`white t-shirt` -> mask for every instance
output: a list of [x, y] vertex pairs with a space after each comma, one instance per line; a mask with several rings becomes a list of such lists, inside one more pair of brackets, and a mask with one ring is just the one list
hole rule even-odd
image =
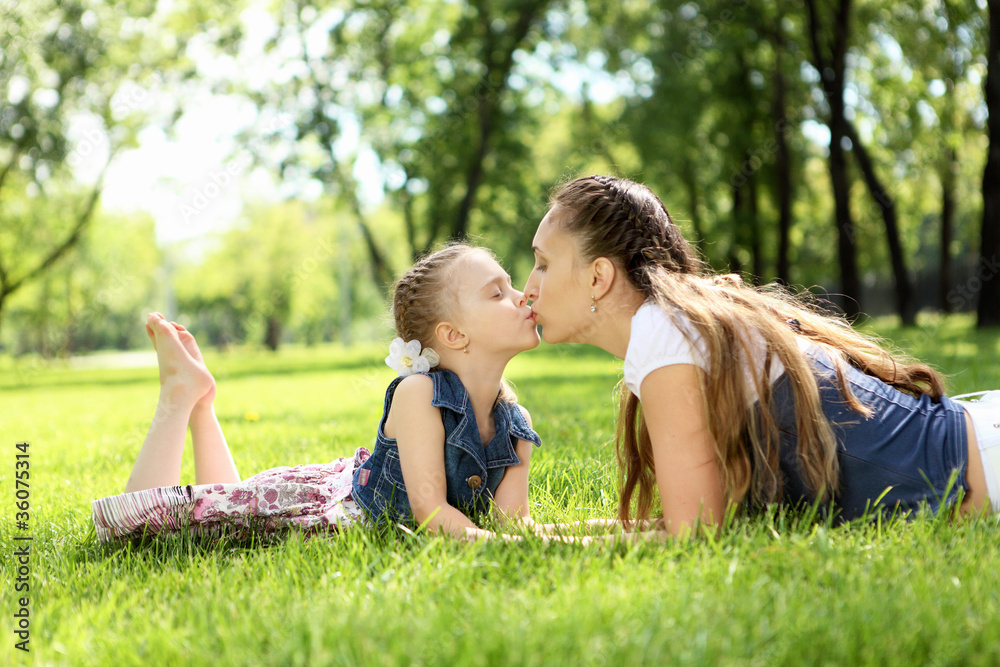
[[[648, 374], [659, 368], [677, 364], [692, 364], [708, 372], [708, 353], [705, 343], [697, 329], [683, 312], [675, 311], [670, 316], [653, 301], [646, 301], [632, 318], [630, 338], [624, 361], [624, 381], [633, 394], [641, 400], [640, 389], [642, 382]], [[754, 360], [759, 374], [764, 362], [766, 342], [759, 333], [753, 332], [755, 352]], [[784, 365], [775, 357], [771, 357], [770, 378], [772, 383], [784, 373]], [[749, 366], [745, 369], [753, 401], [757, 400], [757, 396]], [[799, 338], [800, 347], [808, 346], [808, 341]]]

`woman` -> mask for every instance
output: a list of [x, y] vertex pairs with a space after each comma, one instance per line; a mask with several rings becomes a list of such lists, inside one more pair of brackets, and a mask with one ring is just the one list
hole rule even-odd
[[777, 502], [817, 502], [833, 508], [840, 520], [853, 519], [871, 510], [908, 512], [927, 502], [934, 511], [960, 503], [966, 513], [1000, 506], [995, 467], [982, 462], [1000, 458], [1000, 392], [990, 392], [980, 401], [960, 404], [943, 395], [943, 379], [929, 367], [890, 355], [864, 334], [779, 290], [751, 288], [733, 277], [708, 273], [657, 197], [647, 187], [622, 179], [594, 175], [570, 182], [558, 191], [533, 240], [536, 264], [524, 288], [546, 341], [592, 343], [625, 361], [618, 429], [618, 455], [623, 479], [618, 518], [628, 525], [635, 495], [637, 519], [647, 519], [657, 487], [666, 531], [676, 535], [698, 522], [719, 525], [731, 503], [757, 506]]

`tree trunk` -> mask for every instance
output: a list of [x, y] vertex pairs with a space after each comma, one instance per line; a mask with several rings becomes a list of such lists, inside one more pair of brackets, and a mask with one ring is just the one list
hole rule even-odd
[[741, 275], [742, 277], [743, 265], [739, 255], [739, 251], [742, 246], [742, 233], [744, 218], [743, 210], [744, 205], [743, 189], [746, 183], [732, 188], [732, 225], [731, 242], [728, 254], [728, 260], [729, 272]]
[[866, 149], [860, 141], [860, 137], [851, 123], [846, 121], [845, 126], [853, 148], [853, 152], [861, 169], [866, 184], [870, 193], [875, 200], [882, 214], [896, 287], [897, 309], [903, 324], [909, 326], [915, 324], [915, 310], [913, 300], [913, 290], [906, 264], [899, 233], [894, 201], [879, 179]]
[[[496, 124], [501, 95], [507, 88], [509, 75], [514, 63], [514, 53], [518, 50], [537, 18], [544, 13], [548, 0], [538, 0], [525, 7], [510, 32], [512, 38], [498, 59], [495, 55], [495, 45], [487, 43], [484, 47], [485, 54], [484, 61], [488, 64], [480, 85], [476, 92], [479, 121], [479, 135], [477, 148], [466, 170], [466, 191], [460, 203], [451, 233], [452, 238], [464, 239], [468, 233], [469, 219], [485, 170], [485, 162], [490, 150], [491, 138]], [[486, 30], [493, 35], [492, 21], [487, 20]]]
[[272, 351], [277, 351], [280, 343], [281, 327], [281, 321], [277, 316], [272, 314], [267, 319], [266, 324], [265, 345]]
[[841, 278], [841, 300], [840, 305], [846, 315], [852, 320], [859, 315], [862, 310], [860, 284], [857, 261], [855, 230], [851, 217], [849, 201], [849, 181], [846, 170], [846, 162], [841, 141], [844, 136], [841, 119], [831, 122], [831, 139], [829, 164], [835, 203], [835, 220], [838, 232], [838, 254]]
[[982, 284], [977, 311], [979, 327], [1000, 326], [1000, 280], [997, 275], [1000, 270], [1000, 0], [988, 0], [989, 20], [989, 39], [987, 49], [987, 75], [985, 85], [985, 96], [988, 113], [989, 150], [983, 177], [983, 217], [981, 235], [981, 257], [977, 268]]
[[387, 261], [374, 236], [362, 216], [359, 209], [357, 213], [357, 221], [368, 250], [370, 259], [373, 278], [378, 286], [384, 291], [387, 295], [394, 281], [392, 272], [388, 265]]
[[790, 233], [792, 222], [792, 192], [790, 155], [786, 134], [788, 123], [786, 112], [785, 83], [780, 60], [781, 46], [776, 43], [775, 90], [773, 113], [775, 121], [776, 161], [775, 174], [776, 196], [779, 211], [778, 226], [778, 252], [776, 269], [778, 282], [790, 285]]
[[699, 204], [696, 174], [693, 165], [689, 159], [685, 158], [682, 165], [682, 177], [687, 193], [690, 219], [696, 239], [695, 244], [702, 258], [707, 258], [706, 251], [706, 239], [699, 211]]
[[953, 274], [951, 251], [951, 247], [953, 235], [953, 222], [955, 206], [954, 192], [957, 167], [957, 154], [954, 147], [949, 147], [947, 151], [947, 157], [940, 178], [942, 190], [942, 202], [940, 236], [941, 253], [939, 283], [939, 306], [943, 313], [952, 313], [953, 308], [948, 296], [952, 288]]
[[762, 285], [765, 270], [758, 212], [758, 192], [757, 181], [756, 177], [751, 177], [747, 184], [748, 190], [748, 215], [747, 220], [750, 234], [751, 258], [753, 269], [753, 284]]
[[842, 142], [847, 135], [847, 123], [844, 113], [844, 100], [846, 48], [849, 30], [850, 0], [840, 0], [837, 5], [833, 33], [834, 38], [829, 61], [820, 41], [821, 27], [814, 0], [806, 0], [810, 37], [813, 54], [813, 63], [820, 74], [824, 94], [830, 109], [829, 129], [831, 134], [829, 164], [835, 204], [835, 219], [838, 235], [838, 251], [841, 279], [841, 296], [840, 305], [848, 318], [853, 319], [862, 311], [860, 283], [857, 264], [855, 230], [851, 216], [849, 201], [849, 181]]

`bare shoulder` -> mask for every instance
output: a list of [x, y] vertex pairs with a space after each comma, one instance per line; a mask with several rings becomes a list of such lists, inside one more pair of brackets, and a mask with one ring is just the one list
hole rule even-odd
[[679, 407], [685, 410], [701, 408], [702, 402], [704, 371], [698, 366], [691, 364], [674, 364], [653, 370], [644, 379], [641, 386], [643, 413], [660, 412], [666, 409], [674, 409]]
[[438, 410], [431, 403], [433, 396], [433, 380], [426, 375], [414, 374], [403, 379], [396, 387], [383, 429], [385, 436], [392, 439], [396, 438], [397, 426], [401, 419], [408, 423], [416, 419], [427, 418]]
[[431, 377], [421, 374], [414, 374], [403, 379], [396, 387], [393, 397], [394, 405], [397, 400], [401, 400], [407, 403], [417, 403], [425, 401], [429, 405], [430, 401], [433, 396], [433, 381]]

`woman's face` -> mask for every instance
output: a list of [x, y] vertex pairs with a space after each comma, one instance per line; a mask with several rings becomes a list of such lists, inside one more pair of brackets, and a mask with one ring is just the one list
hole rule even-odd
[[542, 326], [542, 336], [548, 343], [569, 342], [587, 342], [589, 327], [593, 326], [593, 319], [587, 266], [581, 257], [574, 237], [562, 229], [563, 217], [566, 210], [555, 207], [548, 212], [539, 225], [532, 243], [535, 256], [535, 265], [524, 288], [525, 297], [531, 302], [538, 324]]

